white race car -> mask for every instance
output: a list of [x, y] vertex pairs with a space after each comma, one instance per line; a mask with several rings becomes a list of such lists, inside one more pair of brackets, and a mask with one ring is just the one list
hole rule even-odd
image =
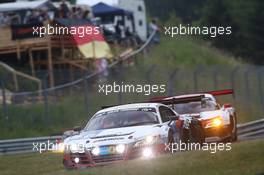
[[218, 91], [214, 91], [203, 93], [193, 94], [189, 94], [177, 96], [167, 97], [162, 97], [150, 100], [153, 102], [157, 102], [173, 106], [171, 106], [176, 112], [180, 114], [180, 118], [182, 121], [182, 129], [181, 140], [186, 142], [194, 140], [194, 142], [199, 142], [226, 141], [235, 141], [237, 138], [237, 128], [236, 126], [237, 122], [235, 110], [230, 104], [226, 104], [222, 105], [216, 101], [215, 96], [222, 95], [233, 94], [233, 90], [222, 90]]
[[77, 168], [88, 167], [105, 164], [113, 162], [131, 159], [139, 157], [149, 157], [164, 152], [166, 144], [173, 143], [175, 138], [173, 126], [175, 126], [175, 122], [180, 116], [173, 110], [167, 106], [159, 103], [138, 103], [136, 104], [130, 104], [111, 107], [101, 110], [94, 115], [83, 129], [77, 134], [69, 137], [64, 140], [64, 147], [63, 163], [66, 168]]

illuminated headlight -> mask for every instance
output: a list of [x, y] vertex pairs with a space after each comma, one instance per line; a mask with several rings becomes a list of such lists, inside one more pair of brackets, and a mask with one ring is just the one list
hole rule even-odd
[[158, 142], [160, 138], [160, 135], [156, 135], [154, 136], [148, 136], [145, 138], [145, 142], [147, 145], [154, 144]]
[[155, 136], [147, 136], [145, 139], [137, 141], [134, 146], [134, 147], [138, 147], [150, 145], [157, 143], [160, 137], [159, 136], [159, 135]]
[[222, 125], [222, 119], [219, 115], [219, 117], [217, 117], [204, 121], [205, 123], [205, 128], [218, 127]]
[[96, 156], [99, 155], [100, 151], [100, 148], [98, 147], [94, 147], [96, 148], [93, 148], [91, 152], [92, 152], [92, 154]]
[[213, 125], [216, 127], [220, 126], [222, 123], [222, 121], [218, 118], [217, 118], [213, 120]]
[[75, 159], [74, 157], [74, 162], [78, 164], [80, 161], [80, 160], [77, 156]]
[[148, 144], [152, 144], [154, 140], [154, 137], [152, 136], [147, 136], [146, 139], [146, 143]]
[[149, 148], [145, 148], [143, 151], [143, 157], [148, 158], [152, 157], [153, 155], [153, 153], [151, 149]]
[[120, 144], [116, 146], [116, 151], [121, 154], [122, 153], [124, 153], [125, 149], [125, 145], [121, 144]]

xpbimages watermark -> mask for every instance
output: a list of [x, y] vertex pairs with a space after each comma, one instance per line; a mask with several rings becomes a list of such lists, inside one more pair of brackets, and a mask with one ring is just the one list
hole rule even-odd
[[64, 150], [64, 144], [62, 143], [55, 143], [49, 140], [46, 142], [33, 142], [32, 144], [33, 148], [32, 146], [32, 151], [42, 153], [48, 151], [56, 152], [62, 150]]
[[162, 84], [161, 85], [153, 84], [155, 85], [145, 84], [144, 85], [138, 84], [126, 84], [123, 82], [122, 82], [119, 84], [115, 82], [112, 83], [114, 84], [99, 84], [98, 87], [98, 92], [107, 95], [111, 93], [139, 93], [143, 94], [147, 96], [151, 95], [153, 93], [165, 93], [166, 91], [166, 85]]
[[218, 151], [231, 151], [232, 147], [231, 148], [231, 143], [216, 143], [218, 142], [204, 143], [200, 144], [200, 143], [187, 142], [187, 143], [181, 141], [173, 143], [165, 144], [165, 151], [172, 153], [172, 154], [181, 151], [190, 151], [194, 150], [203, 151], [211, 151], [209, 152], [213, 154], [216, 153]]
[[96, 35], [100, 34], [100, 29], [99, 27], [89, 26], [73, 26], [69, 27], [65, 26], [58, 26], [57, 24], [53, 25], [48, 24], [47, 26], [35, 27], [31, 28], [33, 29], [33, 35], [40, 36], [38, 37], [43, 37], [46, 35], [79, 35], [77, 36], [81, 38], [84, 37], [86, 35]]
[[185, 25], [179, 24], [179, 26], [165, 26], [164, 29], [164, 34], [168, 36], [173, 37], [179, 35], [206, 35], [212, 38], [225, 35], [231, 35], [232, 33], [232, 27], [230, 26], [225, 27], [221, 26], [215, 27], [217, 26], [211, 26], [209, 27], [205, 26], [199, 27], [201, 26], [190, 26], [189, 24]]
[[[219, 151], [231, 151], [232, 147], [231, 143], [216, 143], [218, 142], [204, 143], [200, 144], [200, 143], [187, 142], [187, 143], [180, 141], [179, 142], [164, 144], [164, 150], [165, 152], [169, 152], [173, 154], [177, 152], [186, 151], [208, 151], [212, 154], [214, 154], [218, 152]], [[68, 152], [70, 151], [83, 153], [87, 151], [91, 151], [91, 148], [86, 146], [85, 144], [79, 143], [69, 145], [61, 143], [56, 143], [48, 141], [42, 143], [36, 142], [38, 143], [32, 143], [33, 148], [31, 149], [35, 152], [39, 152], [40, 154], [44, 152], [50, 152], [48, 151], [55, 152]]]

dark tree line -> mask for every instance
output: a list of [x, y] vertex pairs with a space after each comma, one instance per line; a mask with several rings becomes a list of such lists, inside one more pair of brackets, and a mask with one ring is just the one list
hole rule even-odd
[[171, 13], [173, 12], [185, 23], [191, 24], [194, 23], [203, 26], [232, 26], [232, 35], [214, 38], [208, 38], [216, 47], [223, 48], [234, 54], [236, 57], [242, 57], [248, 61], [258, 64], [264, 64], [264, 0], [191, 0], [145, 0], [149, 12], [151, 16], [155, 16], [164, 21], [169, 18]]

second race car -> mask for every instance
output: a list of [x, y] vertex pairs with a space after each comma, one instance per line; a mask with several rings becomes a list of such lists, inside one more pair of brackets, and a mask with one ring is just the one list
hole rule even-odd
[[237, 121], [235, 109], [230, 104], [226, 104], [222, 105], [216, 101], [215, 96], [222, 95], [233, 94], [233, 90], [223, 90], [219, 91], [213, 91], [204, 93], [190, 94], [168, 97], [156, 98], [149, 101], [162, 103], [171, 106], [176, 112], [180, 114], [180, 118], [182, 121], [182, 132], [181, 140], [185, 141], [198, 142], [202, 143], [203, 142], [224, 141], [224, 142], [237, 140], [237, 126], [236, 128]]

